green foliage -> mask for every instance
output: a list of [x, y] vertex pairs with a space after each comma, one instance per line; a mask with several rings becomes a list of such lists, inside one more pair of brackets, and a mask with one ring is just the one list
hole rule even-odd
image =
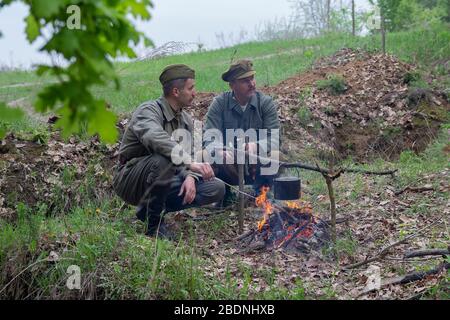
[[23, 117], [23, 111], [19, 109], [15, 108], [11, 108], [7, 107], [5, 103], [0, 102], [0, 138], [1, 139], [5, 136], [6, 130], [6, 126], [9, 124], [17, 122]]
[[297, 112], [299, 120], [302, 126], [305, 127], [312, 121], [313, 117], [312, 113], [311, 112], [307, 106], [301, 106], [298, 110], [298, 112]]
[[317, 87], [319, 90], [323, 90], [327, 89], [331, 93], [334, 95], [338, 95], [343, 93], [348, 89], [344, 78], [340, 75], [334, 74], [330, 74], [332, 75], [328, 75], [326, 80], [321, 80], [317, 81]]
[[[53, 110], [62, 116], [56, 125], [63, 130], [65, 137], [71, 133], [80, 131], [83, 123], [87, 124], [88, 133], [92, 135], [98, 133], [101, 139], [107, 142], [115, 142], [117, 135], [117, 131], [115, 127], [116, 117], [112, 111], [107, 110], [105, 100], [95, 98], [92, 92], [92, 87], [100, 85], [108, 85], [112, 80], [115, 84], [115, 90], [120, 89], [119, 80], [114, 70], [112, 59], [121, 56], [132, 58], [136, 56], [130, 45], [136, 45], [143, 39], [148, 45], [151, 41], [133, 27], [129, 19], [128, 15], [145, 20], [150, 20], [150, 15], [147, 9], [152, 6], [151, 0], [120, 0], [112, 1], [82, 0], [75, 2], [79, 11], [68, 11], [73, 2], [67, 0], [28, 0], [24, 2], [30, 7], [30, 13], [25, 20], [27, 40], [31, 43], [43, 35], [43, 30], [51, 30], [51, 35], [40, 50], [62, 56], [68, 64], [66, 67], [58, 66], [40, 66], [37, 70], [37, 74], [41, 76], [47, 73], [57, 78], [59, 82], [47, 86], [38, 94], [35, 106], [36, 110], [42, 112]], [[79, 25], [72, 25], [71, 19], [79, 15]], [[3, 1], [2, 6], [9, 4], [16, 0]]]
[[[330, 30], [333, 30], [333, 32], [352, 33], [352, 16], [351, 7], [347, 8], [343, 8], [339, 10], [331, 10], [330, 17]], [[367, 20], [370, 14], [369, 12], [365, 12], [355, 11], [355, 33], [360, 34], [364, 27], [364, 25]]]
[[377, 4], [384, 15], [386, 30], [391, 31], [397, 31], [406, 30], [412, 27], [422, 26], [447, 20], [449, 16], [450, 10], [447, 0], [369, 0], [370, 3]]
[[406, 73], [403, 78], [403, 82], [406, 84], [408, 84], [421, 80], [422, 78], [421, 74], [415, 71], [411, 71]]
[[400, 154], [399, 164], [400, 168], [398, 175], [399, 179], [399, 188], [404, 187], [416, 181], [418, 176], [424, 175], [430, 172], [436, 172], [445, 168], [448, 167], [448, 155], [443, 151], [447, 146], [449, 139], [449, 135], [448, 128], [444, 127], [440, 133], [438, 139], [422, 153], [418, 155], [411, 151], [405, 151]]
[[351, 257], [354, 256], [357, 250], [358, 246], [358, 242], [353, 236], [350, 230], [339, 236], [337, 240], [335, 245], [331, 245], [322, 249], [322, 253], [326, 256], [335, 256], [340, 260], [343, 256], [347, 256]]

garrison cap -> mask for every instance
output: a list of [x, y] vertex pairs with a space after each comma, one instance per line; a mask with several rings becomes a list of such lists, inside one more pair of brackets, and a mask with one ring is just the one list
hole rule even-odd
[[222, 79], [227, 82], [233, 81], [234, 80], [246, 78], [256, 74], [256, 70], [255, 72], [253, 68], [253, 63], [249, 60], [240, 60], [232, 64], [226, 72], [222, 74]]
[[195, 79], [195, 71], [186, 65], [182, 64], [174, 64], [166, 67], [165, 67], [160, 76], [159, 79], [162, 85], [164, 85], [169, 82], [173, 80], [180, 79], [186, 79], [188, 78]]

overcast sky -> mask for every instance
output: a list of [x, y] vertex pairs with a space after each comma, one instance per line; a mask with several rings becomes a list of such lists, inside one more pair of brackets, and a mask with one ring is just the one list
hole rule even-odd
[[[172, 41], [203, 43], [206, 48], [215, 48], [221, 45], [216, 34], [223, 33], [228, 41], [231, 34], [236, 39], [241, 29], [253, 34], [256, 26], [275, 19], [286, 18], [290, 16], [290, 5], [289, 0], [173, 0], [153, 0], [154, 7], [151, 11], [152, 19], [148, 23], [137, 22], [137, 29], [144, 32], [153, 40], [156, 46]], [[37, 51], [42, 42], [41, 40], [31, 46], [27, 41], [24, 32], [25, 26], [24, 19], [27, 15], [27, 7], [19, 2], [0, 10], [0, 26], [3, 36], [0, 40], [0, 64], [28, 67], [33, 63], [48, 61], [45, 56]]]

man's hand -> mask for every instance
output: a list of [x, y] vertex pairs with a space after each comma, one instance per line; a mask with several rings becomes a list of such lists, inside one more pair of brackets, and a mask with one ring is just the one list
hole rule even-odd
[[179, 192], [178, 196], [182, 196], [184, 193], [183, 205], [190, 204], [194, 201], [196, 195], [196, 191], [195, 180], [192, 176], [187, 176], [182, 185]]
[[206, 181], [212, 180], [215, 177], [214, 172], [210, 164], [208, 163], [199, 163], [193, 162], [195, 163], [190, 164], [189, 169], [194, 172], [202, 175], [202, 178]]

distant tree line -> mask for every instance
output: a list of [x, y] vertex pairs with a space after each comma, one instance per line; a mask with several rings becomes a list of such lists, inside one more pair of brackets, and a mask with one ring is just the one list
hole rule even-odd
[[409, 29], [412, 27], [420, 27], [435, 22], [450, 22], [450, 0], [369, 0], [371, 4], [379, 6], [384, 16], [386, 31], [394, 32]]
[[[222, 33], [216, 35], [218, 42], [224, 47], [253, 40], [262, 41], [281, 39], [306, 38], [314, 37], [331, 32], [339, 33], [360, 34], [364, 31], [376, 32], [380, 30], [368, 28], [368, 18], [381, 13], [384, 18], [385, 32], [394, 32], [417, 27], [425, 27], [433, 23], [450, 22], [450, 0], [368, 0], [374, 7], [371, 9], [363, 8], [357, 0], [289, 0], [292, 10], [291, 17], [277, 18], [271, 21], [267, 21], [255, 27], [254, 35], [242, 29], [237, 38], [231, 34], [228, 38]], [[375, 6], [381, 10], [376, 11]], [[376, 19], [381, 20], [380, 15]]]

